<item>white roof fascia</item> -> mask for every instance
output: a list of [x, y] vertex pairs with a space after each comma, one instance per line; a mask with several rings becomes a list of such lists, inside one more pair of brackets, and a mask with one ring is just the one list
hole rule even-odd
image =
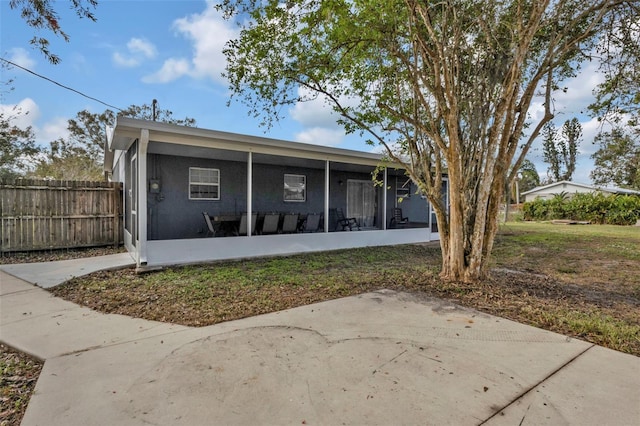
[[597, 188], [590, 185], [575, 182], [567, 181], [560, 181], [554, 183], [543, 186], [540, 186], [525, 192], [521, 193], [521, 195], [525, 195], [537, 192], [557, 186], [564, 184], [567, 184], [575, 186], [582, 187], [588, 189], [596, 190]]
[[521, 193], [521, 195], [526, 195], [531, 194], [563, 184], [567, 184], [588, 189], [595, 191], [599, 191], [612, 193], [616, 194], [623, 194], [640, 195], [640, 191], [622, 188], [614, 187], [599, 187], [591, 185], [576, 182], [568, 181], [562, 181], [554, 183], [543, 186], [537, 187], [531, 190]]
[[386, 158], [379, 154], [280, 140], [218, 131], [122, 117], [118, 117], [115, 126], [109, 145], [110, 149], [126, 150], [140, 134], [140, 130], [144, 128], [149, 130], [150, 141], [170, 143], [179, 145], [203, 147], [301, 158], [333, 161], [375, 166]]

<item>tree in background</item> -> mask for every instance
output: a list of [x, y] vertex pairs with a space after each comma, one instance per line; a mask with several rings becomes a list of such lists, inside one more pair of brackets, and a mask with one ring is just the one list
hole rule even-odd
[[[36, 30], [48, 30], [56, 36], [62, 37], [65, 41], [69, 42], [69, 36], [61, 29], [59, 15], [53, 8], [54, 0], [10, 0], [9, 4], [11, 9], [16, 9], [20, 11], [21, 18], [25, 21], [27, 25]], [[79, 18], [85, 18], [95, 22], [96, 18], [93, 13], [98, 3], [97, 0], [72, 0], [67, 3]], [[30, 40], [30, 44], [36, 48], [53, 64], [59, 63], [60, 58], [49, 50], [49, 41], [46, 37], [35, 36]]]
[[606, 22], [606, 30], [601, 41], [597, 46], [597, 52], [600, 58], [600, 68], [604, 78], [604, 82], [599, 84], [595, 92], [596, 98], [589, 108], [593, 114], [602, 120], [610, 121], [614, 123], [624, 123], [637, 129], [640, 125], [640, 20], [637, 13], [640, 8], [636, 1], [634, 13], [628, 14], [621, 14]]
[[35, 136], [31, 126], [22, 129], [12, 123], [16, 116], [9, 116], [0, 110], [0, 179], [10, 179], [22, 176], [31, 168], [32, 158], [38, 154], [39, 150], [35, 143]]
[[526, 192], [539, 186], [540, 186], [540, 177], [538, 172], [533, 162], [526, 158], [522, 163], [519, 172], [519, 187], [520, 193]]
[[[108, 109], [99, 114], [84, 110], [78, 113], [75, 118], [68, 120], [68, 127], [69, 135], [67, 139], [62, 138], [50, 143], [49, 147], [37, 159], [35, 169], [30, 175], [34, 177], [73, 180], [104, 180], [103, 161], [104, 146], [106, 139], [106, 127], [115, 125], [116, 115], [112, 110]], [[144, 103], [142, 106], [132, 105], [125, 110], [120, 111], [118, 115], [142, 119], [152, 120], [154, 111], [156, 120], [178, 125], [195, 126], [196, 120], [188, 117], [181, 119], [174, 118], [172, 111], [165, 109], [158, 109]]]
[[570, 181], [576, 168], [576, 158], [578, 147], [582, 139], [582, 127], [577, 118], [565, 121], [559, 135], [552, 122], [547, 123], [543, 130], [543, 156], [545, 162], [549, 164], [548, 175], [548, 183], [551, 183], [565, 180]]
[[[219, 8], [242, 27], [239, 38], [229, 42], [225, 51], [228, 62], [226, 73], [232, 93], [243, 100], [254, 117], [262, 117], [269, 126], [291, 105], [320, 97], [336, 110], [346, 131], [370, 134], [370, 143], [382, 145], [390, 159], [403, 165], [412, 180], [433, 206], [439, 223], [443, 280], [472, 282], [485, 278], [498, 224], [499, 209], [505, 189], [514, 179], [532, 143], [544, 125], [553, 118], [553, 94], [563, 79], [577, 75], [581, 61], [591, 52], [609, 22], [637, 13], [635, 1], [603, 0], [586, 1], [580, 0], [455, 0], [436, 2], [409, 0], [367, 1], [247, 0], [226, 0]], [[539, 92], [543, 95], [544, 115], [534, 120], [528, 111]], [[444, 170], [449, 176], [450, 207], [444, 206], [440, 192]], [[530, 138], [521, 141], [525, 128], [530, 129]]]
[[[31, 126], [23, 129], [13, 123], [24, 113], [16, 106], [10, 110], [0, 109], [0, 179], [12, 179], [23, 175], [30, 169], [33, 157], [39, 152], [39, 148], [35, 143], [35, 136]], [[4, 99], [4, 95], [13, 90], [13, 80], [9, 80], [0, 82], [2, 89], [0, 89], [0, 102]], [[4, 69], [9, 67], [4, 63], [0, 63], [0, 68]]]
[[637, 11], [639, 7], [636, 3], [636, 13], [619, 17], [610, 21], [604, 38], [598, 46], [598, 52], [601, 57], [601, 70], [605, 78], [595, 91], [596, 99], [589, 107], [593, 115], [600, 119], [614, 124], [613, 130], [600, 133], [594, 141], [600, 148], [592, 155], [595, 167], [590, 176], [596, 185], [605, 185], [614, 184], [618, 186], [640, 190], [640, 22]]
[[186, 117], [183, 119], [174, 118], [173, 112], [167, 109], [161, 109], [157, 107], [157, 103], [154, 99], [153, 105], [143, 104], [142, 106], [132, 105], [125, 110], [119, 112], [117, 116], [122, 116], [140, 119], [155, 121], [184, 126], [192, 127], [196, 127], [196, 120], [192, 118]]
[[633, 133], [621, 127], [615, 127], [609, 132], [603, 132], [596, 136], [594, 143], [599, 144], [599, 149], [590, 157], [594, 159], [594, 168], [590, 175], [593, 182], [597, 185], [607, 186], [612, 184], [620, 187], [640, 190], [640, 135], [638, 131]]

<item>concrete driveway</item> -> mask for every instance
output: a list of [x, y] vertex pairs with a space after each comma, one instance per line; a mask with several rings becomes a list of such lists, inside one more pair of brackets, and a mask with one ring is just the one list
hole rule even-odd
[[98, 313], [51, 296], [48, 292], [0, 270], [1, 310], [0, 341], [46, 360], [22, 425], [286, 425], [388, 425], [392, 424], [517, 425], [535, 424], [564, 425], [640, 425], [640, 358], [461, 307], [444, 301], [391, 291], [379, 291], [201, 328], [193, 328]]

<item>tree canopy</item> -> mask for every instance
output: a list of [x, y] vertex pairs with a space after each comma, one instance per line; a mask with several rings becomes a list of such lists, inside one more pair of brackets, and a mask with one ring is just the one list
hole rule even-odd
[[595, 56], [599, 58], [604, 81], [597, 87], [595, 101], [589, 107], [593, 114], [601, 119], [621, 124], [627, 124], [633, 127], [640, 127], [640, 20], [638, 11], [640, 6], [637, 2], [631, 2], [630, 11], [622, 10], [618, 11], [606, 21], [605, 31], [596, 49]]
[[[106, 127], [115, 124], [116, 114], [108, 109], [101, 113], [92, 113], [87, 110], [79, 111], [75, 118], [69, 119], [67, 127], [70, 135], [66, 138], [61, 138], [51, 142], [48, 148], [35, 159], [35, 169], [29, 174], [34, 177], [74, 180], [100, 180], [104, 178], [103, 165], [104, 144], [106, 140]], [[196, 120], [188, 117], [182, 119], [174, 118], [173, 112], [167, 109], [155, 108], [155, 120], [168, 123], [187, 126], [196, 126]], [[153, 119], [154, 108], [146, 103], [140, 106], [132, 105], [117, 114], [123, 116], [149, 120]]]
[[599, 144], [599, 149], [591, 156], [594, 160], [594, 168], [591, 173], [591, 178], [596, 185], [608, 186], [612, 184], [620, 187], [640, 190], [640, 133], [636, 132], [632, 133], [628, 128], [616, 127], [609, 132], [603, 132], [596, 137], [594, 143]]
[[23, 129], [13, 123], [15, 116], [9, 116], [0, 110], [0, 179], [11, 179], [22, 175], [27, 172], [30, 168], [33, 157], [40, 151], [35, 143], [35, 136], [33, 130], [30, 126]]
[[552, 122], [547, 123], [543, 130], [543, 149], [544, 161], [549, 164], [548, 175], [548, 183], [556, 182], [565, 180], [570, 181], [576, 168], [576, 157], [580, 143], [582, 140], [582, 126], [576, 117], [565, 122], [560, 132], [558, 132]]
[[[10, 8], [19, 10], [21, 17], [27, 25], [37, 31], [44, 30], [62, 38], [66, 41], [69, 41], [69, 36], [61, 27], [59, 14], [55, 9], [53, 4], [55, 0], [10, 0], [9, 4]], [[78, 17], [96, 21], [93, 11], [98, 4], [98, 0], [72, 0], [67, 2], [70, 8], [75, 12]], [[53, 65], [59, 63], [60, 58], [49, 49], [50, 43], [46, 37], [36, 35], [30, 40], [30, 44], [40, 51]]]
[[520, 193], [525, 192], [540, 186], [540, 177], [538, 172], [533, 162], [526, 158], [522, 163], [519, 172], [519, 187]]
[[[242, 26], [240, 37], [227, 43], [227, 75], [232, 93], [246, 103], [252, 116], [261, 117], [267, 125], [280, 117], [285, 106], [321, 97], [340, 114], [345, 131], [367, 133], [371, 144], [381, 144], [391, 160], [402, 164], [421, 192], [427, 195], [437, 214], [443, 257], [442, 279], [473, 281], [484, 278], [497, 228], [499, 206], [508, 183], [513, 180], [527, 152], [543, 126], [553, 118], [553, 95], [562, 80], [578, 74], [580, 65], [594, 49], [610, 23], [637, 14], [636, 2], [616, 0], [506, 0], [453, 0], [437, 2], [410, 0], [391, 0], [383, 2], [363, 0], [226, 0], [219, 8]], [[449, 179], [450, 207], [444, 205], [439, 193], [443, 174]], [[534, 119], [528, 112], [535, 98], [541, 97], [545, 108], [542, 116]]]

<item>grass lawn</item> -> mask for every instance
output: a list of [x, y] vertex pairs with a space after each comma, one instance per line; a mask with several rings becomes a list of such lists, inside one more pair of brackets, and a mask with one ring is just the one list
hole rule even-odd
[[244, 261], [226, 262], [168, 268], [161, 271], [138, 275], [132, 270], [98, 273], [75, 279], [51, 290], [56, 295], [103, 312], [116, 313], [192, 326], [202, 326], [384, 288], [420, 293], [448, 299], [478, 310], [583, 339], [606, 347], [640, 356], [640, 227], [577, 226], [511, 222], [501, 228], [494, 250], [491, 279], [474, 285], [444, 283], [439, 280], [440, 249], [431, 245], [412, 245], [348, 250]]

